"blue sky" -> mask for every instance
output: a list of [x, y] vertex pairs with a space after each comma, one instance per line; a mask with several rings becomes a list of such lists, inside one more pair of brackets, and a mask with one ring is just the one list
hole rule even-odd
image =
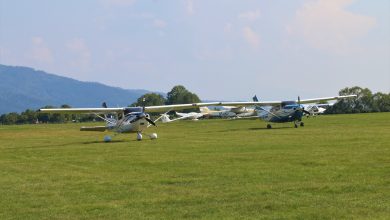
[[292, 99], [299, 95], [303, 98], [335, 95], [342, 88], [356, 85], [369, 88], [374, 91], [390, 92], [390, 0], [272, 0], [248, 0], [244, 1], [232, 0], [173, 0], [169, 1], [155, 0], [73, 0], [63, 1], [41, 0], [28, 1], [20, 0], [0, 0], [0, 63], [8, 65], [22, 65], [85, 81], [95, 81], [124, 88], [136, 88], [167, 92], [175, 85], [182, 84], [202, 98], [212, 100], [248, 100], [255, 94], [263, 100], [278, 99]]

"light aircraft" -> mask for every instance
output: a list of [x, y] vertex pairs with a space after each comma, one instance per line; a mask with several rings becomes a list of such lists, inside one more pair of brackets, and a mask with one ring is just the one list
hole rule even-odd
[[269, 102], [268, 105], [272, 107], [268, 110], [262, 106], [267, 106], [267, 102], [259, 102], [255, 94], [253, 98], [253, 102], [258, 102], [259, 104], [255, 105], [255, 109], [257, 110], [259, 118], [269, 123], [267, 124], [267, 128], [271, 129], [272, 127], [270, 123], [279, 123], [293, 122], [296, 129], [299, 126], [305, 126], [301, 119], [304, 113], [309, 114], [311, 113], [305, 110], [303, 104], [314, 103], [322, 101], [338, 100], [346, 98], [352, 98], [357, 96], [353, 95], [330, 97], [312, 99], [300, 100], [300, 96], [296, 101], [289, 101]]
[[203, 117], [208, 114], [204, 113], [198, 113], [198, 112], [182, 113], [176, 112], [174, 113], [180, 117], [174, 119], [170, 119], [168, 114], [165, 113], [161, 115], [161, 121], [164, 123], [173, 122], [179, 120], [187, 119], [195, 121], [199, 120], [199, 118]]
[[[183, 104], [156, 106], [107, 108], [105, 107], [101, 108], [68, 108], [46, 109], [40, 109], [39, 111], [43, 113], [81, 114], [93, 114], [101, 118], [106, 122], [106, 126], [83, 127], [79, 130], [84, 131], [113, 131], [117, 133], [137, 133], [137, 140], [142, 140], [142, 135], [146, 129], [152, 125], [156, 126], [155, 122], [161, 118], [158, 118], [153, 121], [148, 113], [159, 112], [167, 112], [177, 110], [196, 108], [207, 106], [254, 106], [258, 113], [259, 118], [268, 122], [275, 123], [294, 122], [295, 127], [298, 127], [298, 122], [303, 127], [302, 118], [303, 113], [305, 110], [301, 104], [314, 103], [322, 101], [337, 100], [345, 98], [355, 97], [355, 95], [351, 95], [347, 96], [340, 96], [301, 100], [299, 98], [295, 101], [256, 101], [257, 97], [253, 102], [221, 102], [201, 103]], [[151, 134], [146, 134], [152, 139], [157, 139], [157, 133], [153, 133]], [[108, 114], [117, 114], [116, 118], [109, 117], [105, 116]], [[104, 141], [110, 141], [112, 137], [106, 136]], [[263, 108], [263, 106], [273, 106], [270, 110]], [[272, 128], [269, 123], [266, 128]], [[100, 116], [102, 113], [105, 117]]]
[[333, 105], [333, 103], [329, 104], [317, 104], [305, 106], [305, 110], [311, 114], [305, 114], [308, 116], [314, 116], [322, 114], [328, 109], [326, 108]]
[[222, 106], [223, 108], [223, 110], [211, 110], [207, 107], [200, 107], [200, 112], [211, 117], [231, 118], [242, 118], [249, 117], [257, 115], [256, 110], [252, 108], [248, 108], [244, 106], [236, 107], [238, 106]]
[[[200, 120], [198, 119], [206, 116], [209, 117], [235, 118], [240, 116], [240, 115], [244, 116], [244, 114], [246, 114], [250, 113], [251, 117], [253, 114], [254, 110], [253, 108], [251, 112], [248, 112], [246, 107], [240, 107], [236, 109], [241, 109], [238, 113], [240, 114], [238, 114], [229, 110], [211, 110], [207, 107], [199, 107], [200, 111], [200, 114], [199, 112], [195, 112], [185, 113], [175, 112], [175, 114], [180, 117], [174, 119], [170, 119], [168, 114], [163, 114], [161, 118], [162, 123], [174, 122], [174, 121], [187, 119], [195, 121]], [[233, 108], [228, 108], [230, 109], [235, 108], [237, 107], [231, 107]]]
[[[104, 102], [102, 108], [66, 108], [40, 109], [39, 112], [44, 113], [74, 114], [92, 114], [100, 118], [106, 122], [106, 126], [81, 127], [79, 131], [98, 131], [102, 132], [107, 131], [112, 131], [116, 134], [125, 133], [137, 133], [137, 140], [142, 140], [144, 134], [148, 135], [152, 139], [157, 139], [157, 133], [148, 134], [143, 132], [150, 126], [156, 126], [156, 123], [162, 116], [153, 121], [148, 113], [165, 112], [169, 112], [173, 110], [179, 110], [195, 108], [205, 106], [213, 105], [219, 103], [198, 103], [186, 104], [170, 105], [156, 106], [134, 107], [126, 107], [108, 108]], [[107, 142], [111, 141], [111, 136], [107, 136], [103, 139]], [[113, 113], [116, 117], [112, 117]], [[104, 114], [104, 117], [100, 116]]]
[[227, 110], [210, 110], [206, 105], [205, 107], [201, 107], [199, 108], [200, 112], [208, 116], [213, 117], [229, 118], [236, 117], [236, 114]]

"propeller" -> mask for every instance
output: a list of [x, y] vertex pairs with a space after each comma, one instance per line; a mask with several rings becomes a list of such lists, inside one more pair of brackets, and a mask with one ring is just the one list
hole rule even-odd
[[146, 117], [145, 118], [148, 122], [154, 126], [157, 126], [154, 121]]
[[299, 110], [300, 110], [306, 114], [311, 115], [311, 113], [306, 110], [305, 110], [303, 106], [301, 106], [300, 96], [298, 96], [298, 100]]
[[147, 117], [146, 118], [146, 114], [144, 113], [140, 113], [142, 114], [137, 115], [137, 117], [130, 122], [133, 123], [141, 119], [145, 119], [147, 121], [151, 124], [155, 126], [157, 126], [154, 121], [153, 121]]

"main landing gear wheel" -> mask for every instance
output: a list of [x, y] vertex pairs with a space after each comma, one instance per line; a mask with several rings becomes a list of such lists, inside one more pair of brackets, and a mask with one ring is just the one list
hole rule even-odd
[[267, 129], [271, 129], [273, 127], [269, 124], [267, 124]]
[[304, 122], [300, 122], [300, 126], [303, 127], [304, 127]]
[[142, 139], [142, 135], [139, 131], [139, 133], [137, 133], [137, 141], [141, 141]]
[[157, 139], [158, 135], [157, 137], [157, 133], [153, 133], [149, 135], [150, 139], [153, 140]]

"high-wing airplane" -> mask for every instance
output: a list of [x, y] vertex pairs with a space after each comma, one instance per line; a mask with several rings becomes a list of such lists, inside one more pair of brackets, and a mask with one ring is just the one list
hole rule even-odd
[[200, 112], [204, 114], [205, 115], [212, 117], [230, 118], [236, 117], [236, 113], [226, 110], [210, 110], [208, 107], [204, 106], [206, 107], [201, 107], [199, 108]]
[[204, 116], [208, 114], [203, 113], [193, 112], [187, 113], [183, 113], [175, 112], [176, 115], [180, 117], [174, 119], [170, 119], [168, 114], [162, 114], [160, 118], [163, 123], [173, 122], [178, 120], [182, 120], [186, 119], [193, 120], [195, 121]]
[[238, 106], [240, 107], [234, 106], [223, 106], [223, 110], [211, 110], [207, 107], [200, 107], [200, 112], [211, 117], [231, 118], [243, 118], [255, 116], [258, 114], [254, 108], [250, 108], [243, 106]]
[[298, 95], [298, 99], [294, 101], [271, 102], [267, 105], [272, 107], [268, 110], [262, 106], [267, 102], [259, 102], [256, 96], [253, 97], [253, 101], [260, 103], [254, 106], [257, 111], [259, 118], [269, 123], [267, 124], [267, 128], [271, 129], [272, 127], [270, 123], [280, 123], [293, 122], [296, 129], [299, 126], [304, 126], [304, 123], [302, 121], [302, 115], [311, 113], [305, 110], [303, 104], [314, 103], [322, 101], [326, 101], [337, 100], [347, 98], [352, 98], [357, 96], [355, 95], [349, 95], [345, 96], [341, 96], [320, 98], [312, 99], [300, 100], [300, 97]]
[[310, 116], [314, 116], [322, 114], [324, 114], [324, 113], [327, 109], [329, 107], [333, 105], [333, 103], [329, 103], [331, 104], [316, 104], [305, 106], [305, 110], [311, 114], [306, 114], [304, 115]]
[[[304, 110], [302, 104], [314, 103], [322, 101], [337, 100], [345, 98], [355, 97], [355, 95], [348, 96], [341, 96], [321, 98], [301, 100], [291, 101], [256, 101], [257, 97], [253, 102], [221, 102], [201, 103], [183, 104], [156, 106], [107, 108], [106, 107], [100, 108], [68, 108], [46, 109], [40, 109], [39, 111], [43, 113], [81, 114], [93, 114], [107, 122], [105, 126], [83, 127], [79, 130], [84, 131], [113, 131], [117, 133], [137, 133], [137, 140], [142, 140], [142, 135], [146, 129], [152, 125], [156, 126], [155, 122], [161, 118], [157, 118], [154, 122], [150, 117], [148, 113], [159, 112], [167, 112], [177, 110], [196, 108], [207, 106], [254, 106], [258, 113], [259, 118], [268, 122], [275, 123], [294, 122], [295, 127], [298, 127], [299, 122], [302, 127], [303, 123], [301, 122]], [[106, 115], [108, 114], [116, 114], [117, 118], [103, 117], [99, 115]], [[147, 134], [152, 140], [157, 138], [157, 133], [153, 133], [151, 134]], [[273, 106], [270, 110], [265, 109], [263, 106]], [[110, 141], [112, 137], [107, 137], [104, 141]], [[272, 128], [269, 123], [266, 128]]]

